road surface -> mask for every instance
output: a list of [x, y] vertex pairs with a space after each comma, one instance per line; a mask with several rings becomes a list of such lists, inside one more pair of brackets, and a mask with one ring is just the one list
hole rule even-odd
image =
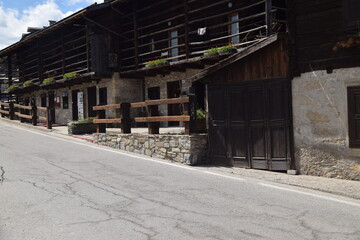
[[133, 155], [73, 139], [14, 126], [0, 121], [0, 240], [101, 240], [174, 239], [178, 240], [207, 239], [272, 239], [276, 240], [315, 239], [337, 240], [342, 239], [360, 240], [360, 201], [284, 185], [277, 185], [250, 178], [241, 178], [219, 174], [196, 168]]

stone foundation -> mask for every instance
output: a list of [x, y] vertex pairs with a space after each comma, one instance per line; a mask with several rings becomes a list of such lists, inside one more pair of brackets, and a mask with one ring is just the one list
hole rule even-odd
[[195, 135], [158, 135], [136, 134], [105, 133], [103, 134], [94, 134], [94, 143], [101, 145], [149, 156], [183, 163], [190, 165], [197, 165], [205, 162], [207, 153], [207, 134]]
[[336, 178], [355, 180], [360, 180], [360, 149], [354, 148], [349, 148], [349, 143], [347, 103], [347, 86], [360, 86], [360, 68], [350, 68], [348, 69], [338, 69], [329, 75], [326, 71], [317, 71], [302, 74], [301, 77], [294, 78], [292, 82], [293, 120], [296, 168], [303, 174]]

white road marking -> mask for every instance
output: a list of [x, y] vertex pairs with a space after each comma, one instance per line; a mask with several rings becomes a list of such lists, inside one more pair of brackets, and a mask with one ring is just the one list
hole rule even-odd
[[[59, 137], [41, 133], [36, 131], [15, 126], [11, 125], [8, 126], [10, 126], [17, 129], [30, 132], [36, 134], [43, 136], [48, 137], [59, 140], [84, 146], [100, 150], [102, 150], [122, 155], [139, 159], [156, 163], [170, 166], [188, 170], [190, 171], [194, 171], [204, 173], [210, 175], [221, 177], [233, 180], [240, 181], [245, 181], [247, 180], [241, 178], [224, 175], [209, 171], [194, 168], [194, 167], [187, 166], [178, 164], [177, 163], [165, 162], [159, 159], [154, 159], [150, 157], [140, 156], [134, 154], [122, 152], [102, 147], [94, 145], [91, 145], [91, 143], [85, 143], [74, 141], [75, 139], [72, 140], [66, 139]], [[66, 137], [68, 136], [63, 136]]]
[[277, 186], [271, 184], [261, 183], [257, 183], [260, 185], [266, 187], [268, 187], [280, 190], [291, 192], [299, 194], [311, 196], [313, 197], [322, 199], [336, 202], [354, 206], [359, 207], [360, 207], [360, 204], [353, 202], [343, 200], [330, 197], [312, 193], [307, 192], [293, 189]]
[[[194, 171], [220, 177], [238, 181], [247, 181], [246, 179], [235, 177], [209, 171], [197, 169], [193, 167], [176, 164], [177, 163], [166, 162], [159, 160], [153, 159], [149, 157], [144, 157], [126, 153], [93, 145], [90, 143], [83, 143], [72, 140], [66, 139], [59, 137], [41, 133], [36, 131], [22, 128], [11, 125], [8, 126], [12, 126], [11, 127], [43, 136], [48, 137], [55, 139], [88, 147], [100, 150], [103, 150], [121, 155], [135, 158], [160, 164], [166, 165], [183, 169], [187, 170]], [[262, 186], [296, 193], [310, 196], [326, 200], [332, 201], [349, 205], [353, 206], [360, 207], [360, 204], [352, 202], [334, 198], [302, 191], [297, 190], [288, 188], [281, 187], [269, 184], [263, 183], [257, 183]], [[66, 137], [68, 136], [63, 136]]]

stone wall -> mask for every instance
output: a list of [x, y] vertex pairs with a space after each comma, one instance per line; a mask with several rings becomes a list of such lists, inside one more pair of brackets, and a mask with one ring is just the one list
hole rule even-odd
[[183, 163], [191, 165], [196, 165], [202, 163], [206, 160], [207, 148], [207, 134], [195, 135], [158, 135], [136, 134], [106, 133], [102, 134], [94, 134], [94, 143], [101, 145], [149, 156]]
[[360, 86], [360, 68], [350, 68], [348, 69], [336, 69], [333, 73], [329, 74], [324, 71], [319, 71], [302, 74], [301, 77], [294, 78], [292, 83], [294, 139], [296, 167], [303, 174], [355, 180], [360, 180], [360, 149], [353, 148], [349, 148], [348, 133], [347, 92], [347, 86]]

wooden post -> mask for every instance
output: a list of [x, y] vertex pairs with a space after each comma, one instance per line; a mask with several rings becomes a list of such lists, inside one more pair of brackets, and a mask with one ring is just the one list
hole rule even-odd
[[[4, 107], [4, 105], [1, 105], [1, 110], [5, 110]], [[5, 115], [2, 113], [1, 112], [1, 116], [3, 119]]]
[[14, 120], [15, 119], [14, 108], [14, 104], [15, 103], [11, 102], [9, 104], [9, 116], [10, 120]]
[[131, 133], [131, 125], [130, 108], [130, 103], [121, 103], [120, 106], [120, 113], [122, 118], [121, 123], [121, 125], [122, 133], [129, 134], [127, 133]]
[[267, 32], [267, 36], [270, 36], [272, 33], [272, 12], [271, 14], [272, 6], [272, 0], [266, 0], [265, 2], [266, 22], [267, 30], [266, 28]]
[[194, 95], [189, 95], [189, 103], [184, 104], [184, 114], [190, 116], [190, 121], [184, 123], [185, 127], [185, 134], [187, 135], [191, 135], [194, 131], [194, 122], [196, 118], [196, 96]]
[[138, 44], [139, 46], [138, 39], [139, 35], [138, 28], [138, 15], [137, 11], [138, 5], [137, 0], [134, 0], [133, 3], [133, 18], [134, 36], [134, 48], [135, 64], [137, 69], [139, 66], [140, 61], [139, 60], [139, 53]]
[[[159, 129], [160, 123], [158, 122], [148, 122], [148, 134], [159, 134]], [[158, 105], [151, 105], [153, 106], [148, 106], [148, 114], [150, 117], [153, 116], [159, 116]]]
[[186, 59], [189, 59], [190, 57], [190, 49], [189, 32], [189, 11], [188, 0], [184, 0], [184, 30], [185, 34], [184, 35], [185, 49]]
[[35, 126], [37, 125], [37, 107], [36, 105], [32, 105], [31, 116], [32, 114], [32, 125]]
[[47, 129], [52, 129], [52, 122], [51, 115], [52, 109], [48, 107], [47, 106], [46, 115], [46, 119]]
[[[106, 124], [97, 124], [97, 133], [106, 133]], [[97, 113], [97, 119], [104, 119], [105, 117], [105, 110], [98, 110]]]
[[[21, 108], [18, 108], [18, 112], [20, 112], [20, 114], [26, 114], [25, 110]], [[19, 117], [21, 123], [24, 123], [25, 121], [25, 119], [21, 117]]]

